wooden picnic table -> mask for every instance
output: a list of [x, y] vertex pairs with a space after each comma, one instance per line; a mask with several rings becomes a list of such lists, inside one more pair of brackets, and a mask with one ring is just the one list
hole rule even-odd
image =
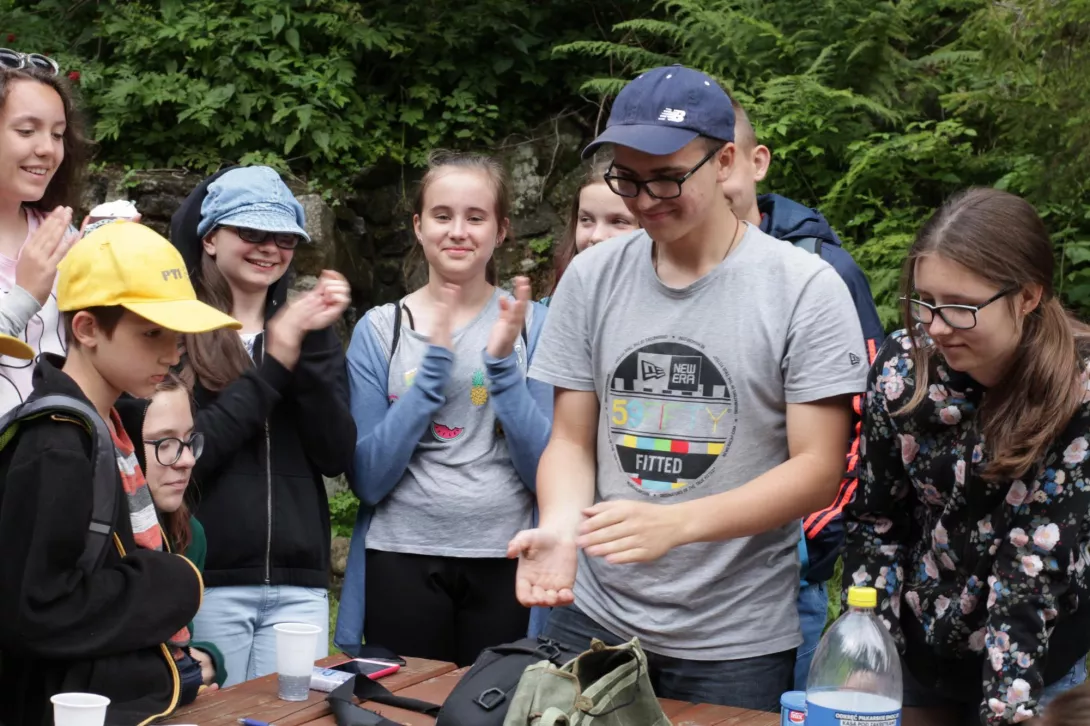
[[[277, 698], [277, 675], [272, 675], [243, 683], [199, 698], [196, 702], [176, 712], [164, 724], [195, 724], [199, 726], [236, 726], [239, 718], [252, 718], [279, 726], [337, 726], [325, 701], [326, 694], [312, 690], [306, 702], [285, 702]], [[407, 664], [397, 673], [380, 680], [382, 684], [399, 695], [442, 704], [467, 669], [458, 669], [451, 663], [406, 657]], [[779, 714], [704, 704], [694, 704], [660, 698], [665, 713], [675, 726], [780, 726]], [[369, 703], [367, 708], [405, 726], [436, 726], [434, 718], [392, 707]], [[318, 661], [317, 665], [328, 667], [344, 662], [347, 657], [338, 655]]]

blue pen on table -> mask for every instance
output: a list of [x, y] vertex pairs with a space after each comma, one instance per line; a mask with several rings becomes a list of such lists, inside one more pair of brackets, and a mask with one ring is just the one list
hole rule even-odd
[[243, 726], [275, 726], [274, 724], [266, 722], [248, 718], [241, 718], [236, 721]]

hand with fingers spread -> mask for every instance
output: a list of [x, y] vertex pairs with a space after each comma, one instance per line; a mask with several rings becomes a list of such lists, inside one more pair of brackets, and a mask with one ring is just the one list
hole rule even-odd
[[21, 250], [16, 266], [15, 278], [16, 284], [32, 295], [41, 305], [45, 305], [52, 290], [57, 270], [57, 266], [78, 237], [70, 232], [69, 228], [72, 218], [72, 209], [67, 207], [57, 207], [41, 223], [35, 232]]
[[519, 532], [508, 546], [508, 558], [519, 558], [516, 579], [516, 596], [523, 606], [564, 606], [574, 602], [574, 587], [577, 564], [577, 552], [574, 540], [561, 538], [557, 533], [547, 529], [539, 528]]
[[499, 301], [500, 313], [492, 328], [486, 349], [489, 356], [498, 359], [504, 359], [512, 353], [515, 342], [520, 335], [524, 325], [531, 298], [530, 282], [526, 276], [515, 277], [514, 286], [514, 301], [504, 296]]
[[671, 549], [685, 543], [685, 528], [684, 509], [678, 505], [656, 504], [625, 500], [600, 502], [584, 510], [585, 519], [581, 525], [577, 545], [590, 556], [604, 557], [609, 564], [622, 564], [651, 561], [662, 556]]
[[432, 333], [430, 337], [431, 344], [444, 348], [453, 352], [454, 347], [452, 339], [453, 329], [453, 318], [461, 290], [459, 286], [449, 283], [445, 283], [440, 292], [440, 298], [435, 305], [435, 315]]

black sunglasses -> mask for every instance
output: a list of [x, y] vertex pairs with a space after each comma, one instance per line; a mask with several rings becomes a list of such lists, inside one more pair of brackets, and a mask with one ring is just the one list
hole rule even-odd
[[60, 68], [56, 61], [44, 55], [36, 53], [22, 53], [8, 48], [0, 48], [0, 67], [15, 70], [29, 67], [38, 69], [54, 75], [59, 74]]
[[673, 199], [682, 195], [682, 184], [690, 178], [705, 164], [722, 150], [721, 146], [710, 151], [694, 166], [686, 173], [678, 178], [659, 177], [647, 180], [639, 180], [626, 176], [619, 176], [613, 173], [613, 163], [604, 176], [607, 186], [617, 195], [628, 198], [635, 198], [639, 196], [641, 189], [645, 189], [650, 197], [654, 199]]
[[298, 245], [301, 240], [300, 236], [293, 233], [271, 232], [242, 227], [227, 227], [234, 231], [243, 241], [253, 244], [262, 244], [269, 240], [273, 241], [278, 248], [288, 250], [294, 250]]
[[153, 440], [147, 440], [143, 443], [154, 447], [156, 460], [163, 466], [171, 466], [179, 460], [185, 448], [189, 448], [193, 454], [194, 460], [198, 459], [203, 451], [204, 439], [203, 433], [193, 432], [187, 440], [183, 440], [176, 437], [169, 437]]

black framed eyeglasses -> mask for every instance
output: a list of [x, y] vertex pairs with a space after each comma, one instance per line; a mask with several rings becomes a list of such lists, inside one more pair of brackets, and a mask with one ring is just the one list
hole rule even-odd
[[0, 48], [0, 68], [13, 69], [13, 70], [31, 67], [56, 75], [60, 72], [59, 63], [44, 55], [36, 53], [22, 53], [8, 48]]
[[614, 168], [612, 163], [604, 177], [607, 186], [617, 195], [628, 198], [635, 198], [639, 196], [641, 189], [645, 189], [650, 197], [654, 199], [671, 199], [679, 197], [682, 192], [682, 184], [690, 178], [705, 164], [722, 150], [721, 146], [710, 151], [694, 166], [682, 176], [678, 178], [658, 177], [647, 180], [640, 180], [625, 176], [619, 176], [613, 173]]
[[195, 460], [199, 458], [203, 451], [204, 439], [203, 433], [193, 432], [187, 440], [183, 440], [176, 437], [169, 437], [153, 440], [146, 440], [145, 444], [154, 447], [156, 460], [163, 466], [173, 466], [181, 457], [183, 450], [188, 447], [191, 451]]
[[913, 319], [927, 326], [932, 323], [936, 312], [950, 328], [961, 330], [968, 330], [974, 328], [977, 324], [977, 313], [981, 310], [994, 302], [1014, 292], [1019, 288], [1008, 288], [1000, 291], [990, 298], [979, 305], [966, 305], [958, 304], [934, 305], [915, 298], [900, 297], [901, 301], [908, 301]]
[[299, 235], [292, 233], [271, 232], [242, 227], [230, 227], [243, 241], [253, 244], [262, 244], [269, 240], [273, 241], [278, 248], [289, 250], [294, 250], [298, 245], [301, 239]]

